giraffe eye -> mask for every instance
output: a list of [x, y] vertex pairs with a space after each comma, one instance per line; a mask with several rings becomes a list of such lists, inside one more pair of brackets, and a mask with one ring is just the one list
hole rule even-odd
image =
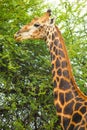
[[35, 27], [39, 27], [41, 25], [39, 23], [35, 23], [34, 25]]

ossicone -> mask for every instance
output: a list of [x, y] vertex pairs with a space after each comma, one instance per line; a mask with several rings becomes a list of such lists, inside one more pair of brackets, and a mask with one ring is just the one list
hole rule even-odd
[[52, 12], [50, 8], [49, 10], [48, 8], [47, 13], [49, 13], [49, 16], [51, 16], [51, 12]]

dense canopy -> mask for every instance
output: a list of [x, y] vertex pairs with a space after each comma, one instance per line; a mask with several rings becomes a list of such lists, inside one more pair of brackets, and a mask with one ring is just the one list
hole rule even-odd
[[47, 3], [42, 0], [12, 0], [11, 1], [7, 0], [1, 0], [0, 3], [0, 61], [0, 129], [3, 130], [59, 130], [60, 128], [58, 125], [58, 117], [56, 116], [56, 112], [53, 101], [53, 87], [51, 71], [51, 65], [49, 51], [44, 41], [38, 40], [28, 40], [21, 42], [15, 41], [14, 36], [15, 32], [18, 31], [21, 26], [28, 23], [35, 17], [41, 16], [48, 8], [52, 9], [53, 13], [52, 17], [56, 17], [56, 24], [60, 29], [64, 38], [68, 52], [69, 57], [72, 65], [74, 75], [77, 83], [81, 90], [87, 95], [87, 21], [87, 1], [80, 1], [76, 0], [73, 2], [61, 0], [59, 1], [58, 5], [54, 6], [54, 4]]

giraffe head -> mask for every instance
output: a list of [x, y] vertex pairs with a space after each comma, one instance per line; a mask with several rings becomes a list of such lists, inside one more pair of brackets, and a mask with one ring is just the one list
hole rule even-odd
[[53, 17], [52, 19], [50, 18], [51, 12], [51, 10], [48, 10], [42, 17], [33, 19], [30, 23], [22, 27], [14, 36], [16, 40], [20, 41], [26, 39], [45, 39], [47, 34], [46, 33], [47, 27], [48, 29], [50, 25], [51, 27], [54, 23]]

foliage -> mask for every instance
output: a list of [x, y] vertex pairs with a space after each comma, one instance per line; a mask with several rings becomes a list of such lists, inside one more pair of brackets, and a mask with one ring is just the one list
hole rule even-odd
[[87, 67], [87, 50], [86, 52], [87, 46], [87, 22], [86, 24], [87, 18], [87, 11], [85, 10], [87, 6], [87, 2], [83, 1], [78, 1], [72, 2], [72, 4], [67, 1], [63, 3], [61, 0], [62, 4], [63, 11], [58, 11], [61, 12], [58, 17], [59, 17], [58, 21], [56, 22], [60, 23], [60, 27], [63, 32], [64, 39], [66, 44], [69, 56], [72, 64], [75, 77], [77, 83], [82, 91], [86, 94], [87, 94], [87, 71], [86, 73]]
[[[40, 16], [41, 14], [47, 7], [42, 0], [22, 0], [24, 1], [18, 0], [1, 0], [0, 5], [1, 12], [0, 13], [0, 60], [0, 116], [0, 129], [3, 130], [10, 130], [8, 129], [15, 130], [59, 130], [58, 121], [53, 103], [53, 89], [51, 72], [51, 68], [49, 52], [46, 45], [44, 41], [25, 41], [21, 43], [15, 41], [13, 37], [15, 32], [23, 25], [31, 21], [35, 15]], [[59, 26], [61, 28], [66, 44], [73, 67], [73, 69], [77, 82], [83, 91], [87, 94], [87, 87], [84, 87], [86, 83], [87, 74], [86, 70], [87, 66], [86, 60], [87, 62], [86, 49], [87, 45], [86, 44], [87, 40], [86, 35], [86, 27], [87, 13], [81, 14], [81, 10], [85, 7], [86, 3], [85, 1], [81, 2], [73, 3], [72, 4], [68, 1], [64, 2], [65, 1], [60, 0], [60, 6], [53, 10], [54, 15], [58, 16], [56, 23], [60, 23]]]

